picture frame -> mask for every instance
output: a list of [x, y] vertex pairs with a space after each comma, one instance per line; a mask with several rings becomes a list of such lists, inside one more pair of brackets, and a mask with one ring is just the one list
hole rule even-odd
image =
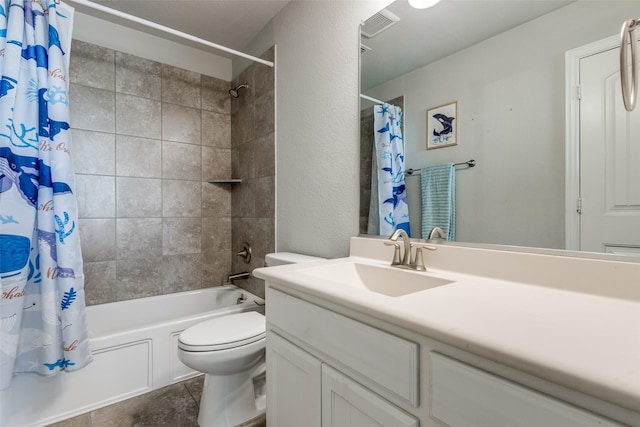
[[437, 107], [432, 108], [427, 110], [427, 140], [426, 149], [428, 150], [453, 146], [458, 145], [457, 132], [457, 123], [458, 119], [457, 104], [457, 100]]

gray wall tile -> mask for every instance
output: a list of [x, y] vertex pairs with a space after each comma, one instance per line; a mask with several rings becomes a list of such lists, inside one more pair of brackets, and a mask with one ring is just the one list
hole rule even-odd
[[256, 99], [254, 114], [255, 114], [254, 121], [255, 130], [254, 135], [258, 137], [274, 132], [275, 126], [275, 115], [273, 114], [274, 98], [274, 91], [269, 91]]
[[216, 252], [231, 251], [232, 247], [231, 240], [231, 218], [217, 217], [210, 217], [208, 218], [202, 218], [202, 244], [201, 248], [203, 252]]
[[161, 138], [161, 105], [160, 101], [124, 94], [116, 93], [116, 133], [123, 135], [137, 136], [141, 137], [159, 139]]
[[254, 156], [255, 160], [253, 163], [253, 177], [275, 176], [275, 134], [270, 133], [255, 140]]
[[178, 179], [198, 181], [202, 180], [201, 166], [202, 162], [201, 155], [201, 146], [190, 144], [163, 141], [163, 146], [162, 175], [164, 179]]
[[160, 63], [120, 52], [115, 52], [115, 85], [117, 92], [158, 100], [161, 99], [162, 82], [161, 75], [161, 65]]
[[220, 148], [231, 148], [231, 116], [227, 114], [224, 114], [202, 110], [202, 145]]
[[74, 169], [76, 173], [80, 173], [102, 175], [114, 175], [116, 166], [115, 153], [115, 135], [111, 133], [96, 132], [77, 129], [72, 129], [73, 150], [72, 150]]
[[158, 258], [162, 255], [162, 220], [159, 218], [119, 218], [117, 221], [117, 260], [125, 259]]
[[202, 205], [202, 182], [179, 180], [163, 180], [162, 191], [162, 217], [201, 217]]
[[162, 101], [200, 109], [201, 107], [201, 78], [200, 74], [194, 72], [163, 64], [162, 69], [163, 86], [162, 95]]
[[116, 276], [118, 285], [117, 290], [117, 299], [118, 301], [151, 296], [163, 294], [162, 285], [162, 264], [160, 256], [156, 258], [150, 257], [148, 258], [132, 258], [122, 259], [118, 261], [118, 267]]
[[270, 218], [275, 217], [275, 176], [265, 176], [256, 179], [255, 196], [255, 216], [262, 218]]
[[201, 145], [201, 110], [168, 103], [162, 103], [162, 140], [188, 143]]
[[178, 292], [202, 288], [202, 254], [197, 253], [193, 254], [167, 256], [163, 257], [162, 268], [162, 273], [163, 293], [167, 293]]
[[[84, 255], [86, 300], [89, 305], [224, 284], [232, 270], [244, 271], [262, 264], [265, 251], [274, 246], [274, 218], [255, 215], [270, 215], [275, 154], [273, 132], [256, 139], [256, 129], [269, 129], [274, 108], [269, 99], [271, 72], [251, 68], [238, 78], [252, 87], [233, 103], [227, 91], [232, 83], [81, 42], [74, 42], [74, 54], [71, 58], [72, 81], [70, 98], [74, 143], [73, 150], [80, 217], [79, 224]], [[233, 257], [233, 249], [248, 240], [254, 245], [254, 261], [248, 266]], [[230, 178], [233, 162], [236, 173], [242, 173], [246, 181], [239, 185], [206, 183], [209, 178]], [[265, 289], [258, 279], [239, 284], [259, 293]]]
[[225, 179], [232, 178], [231, 169], [231, 149], [220, 149], [202, 146], [202, 181], [208, 181], [214, 179]]
[[[240, 99], [233, 99], [231, 108], [232, 144], [232, 168], [233, 176], [243, 178], [242, 184], [232, 188], [232, 253], [240, 250], [244, 241], [252, 244], [253, 256], [250, 264], [244, 264], [240, 258], [232, 257], [232, 271], [251, 271], [255, 268], [263, 266], [266, 253], [275, 251], [275, 144], [274, 129], [275, 123], [274, 86], [274, 73], [272, 69], [267, 70], [254, 64], [242, 72], [232, 84], [245, 83], [251, 85], [251, 90], [242, 93]], [[264, 296], [264, 282], [252, 276], [249, 280], [237, 280], [236, 284], [257, 295]], [[264, 58], [273, 58], [273, 48], [263, 54]]]
[[161, 178], [162, 173], [162, 145], [161, 140], [135, 137], [120, 135], [116, 135], [116, 172], [118, 176]]
[[231, 184], [211, 184], [203, 181], [202, 186], [202, 217], [227, 217], [231, 216], [231, 202], [232, 198], [231, 193]]
[[201, 86], [202, 108], [204, 110], [227, 114], [231, 114], [231, 97], [228, 92], [230, 88], [230, 82], [204, 75], [201, 78]]
[[163, 228], [162, 251], [163, 255], [197, 254], [201, 252], [201, 218], [163, 218]]
[[115, 192], [115, 177], [111, 176], [102, 176], [94, 175], [76, 174], [76, 191], [79, 213], [79, 218], [114, 218], [116, 213]]
[[[274, 73], [275, 71], [273, 67], [259, 66], [255, 67], [254, 74], [254, 78], [255, 96], [259, 97], [268, 92], [274, 90]], [[274, 61], [274, 53], [272, 48], [260, 57], [270, 61]]]
[[86, 262], [110, 261], [116, 258], [116, 220], [115, 219], [79, 219], [79, 226], [83, 260]]
[[90, 305], [99, 304], [117, 301], [116, 261], [103, 262], [86, 262], [83, 267], [85, 280], [84, 285], [86, 305]]
[[72, 40], [72, 60], [70, 64], [69, 71], [70, 81], [74, 83], [101, 89], [113, 91], [115, 84], [115, 55], [113, 50], [77, 40]]
[[115, 130], [115, 92], [83, 86], [77, 84], [71, 83], [69, 96], [72, 101], [70, 104], [70, 124], [71, 128], [113, 133]]
[[162, 181], [158, 179], [117, 177], [117, 215], [119, 218], [136, 217], [161, 217], [162, 213]]
[[202, 276], [203, 286], [219, 286], [227, 283], [228, 276], [231, 272], [232, 254], [230, 251], [221, 251], [219, 252], [205, 252], [202, 254], [203, 260], [203, 278]]

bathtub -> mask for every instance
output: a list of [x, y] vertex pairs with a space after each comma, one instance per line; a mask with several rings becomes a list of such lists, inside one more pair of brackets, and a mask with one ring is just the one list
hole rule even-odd
[[181, 331], [199, 322], [231, 313], [254, 310], [264, 311], [264, 300], [232, 285], [216, 287], [86, 307], [90, 340], [94, 361], [84, 369], [47, 378], [29, 374], [15, 376], [10, 387], [0, 393], [0, 427], [42, 426], [87, 412], [180, 381], [193, 377], [200, 374], [182, 364], [177, 357], [177, 340]]

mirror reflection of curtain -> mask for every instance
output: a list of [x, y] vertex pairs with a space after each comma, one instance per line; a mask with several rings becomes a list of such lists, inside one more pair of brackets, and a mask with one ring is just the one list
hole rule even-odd
[[377, 192], [372, 188], [372, 199], [377, 193], [378, 205], [378, 234], [388, 236], [398, 229], [403, 229], [410, 235], [408, 207], [404, 173], [404, 150], [402, 132], [402, 108], [387, 103], [374, 106], [374, 126], [375, 154], [374, 159], [376, 163], [375, 172], [372, 171], [372, 186], [374, 182], [373, 177], [377, 175]]

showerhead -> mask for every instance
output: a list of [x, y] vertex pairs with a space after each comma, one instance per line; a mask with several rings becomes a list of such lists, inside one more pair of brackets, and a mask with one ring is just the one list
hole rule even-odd
[[240, 89], [247, 88], [248, 88], [248, 85], [242, 84], [240, 85], [239, 85], [235, 88], [231, 89], [228, 91], [231, 96], [235, 98], [239, 98], [240, 95], [239, 94]]

